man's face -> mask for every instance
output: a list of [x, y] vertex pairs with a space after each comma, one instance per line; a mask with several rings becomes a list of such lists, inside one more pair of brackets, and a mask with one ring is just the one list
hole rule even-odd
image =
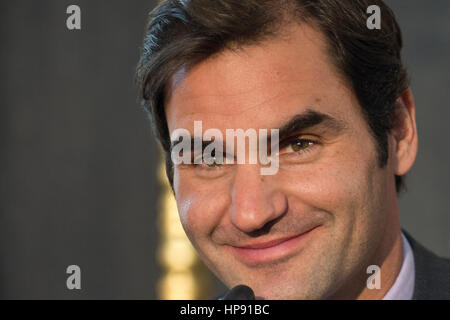
[[275, 175], [261, 175], [259, 164], [238, 164], [217, 166], [197, 165], [177, 165], [174, 169], [174, 188], [181, 222], [190, 240], [210, 269], [229, 287], [239, 284], [249, 285], [257, 296], [269, 299], [327, 298], [337, 293], [352, 279], [361, 280], [358, 288], [365, 285], [365, 270], [369, 265], [379, 263], [379, 247], [395, 205], [394, 173], [390, 164], [383, 168], [378, 165], [376, 145], [354, 93], [336, 71], [326, 53], [323, 36], [308, 26], [291, 26], [289, 36], [234, 51], [226, 51], [203, 62], [186, 72], [181, 71], [174, 76], [166, 105], [166, 114], [170, 133], [179, 128], [188, 129], [193, 137], [194, 121], [202, 121], [203, 131], [213, 127], [221, 130], [225, 138], [225, 129], [264, 129], [283, 128], [280, 132], [279, 169]]

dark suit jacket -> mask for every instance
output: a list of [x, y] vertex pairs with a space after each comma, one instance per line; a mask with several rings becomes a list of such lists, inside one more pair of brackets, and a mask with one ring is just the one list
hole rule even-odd
[[450, 260], [439, 257], [424, 247], [413, 238], [413, 237], [403, 230], [403, 231], [411, 246], [414, 255], [415, 271], [415, 284], [413, 298], [415, 300], [440, 299], [450, 299]]

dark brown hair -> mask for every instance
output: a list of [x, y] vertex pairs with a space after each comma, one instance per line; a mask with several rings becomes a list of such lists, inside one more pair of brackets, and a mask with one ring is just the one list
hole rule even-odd
[[[409, 86], [407, 72], [401, 60], [402, 35], [393, 13], [381, 0], [185, 0], [167, 0], [155, 8], [150, 14], [144, 37], [141, 56], [137, 67], [136, 78], [139, 89], [139, 99], [150, 117], [155, 134], [166, 153], [166, 170], [171, 185], [173, 177], [173, 168], [170, 156], [170, 138], [164, 108], [164, 100], [166, 89], [173, 74], [183, 67], [189, 68], [222, 51], [261, 42], [279, 35], [285, 25], [290, 22], [308, 23], [324, 34], [327, 41], [329, 54], [337, 69], [353, 89], [362, 108], [363, 113], [377, 144], [379, 163], [381, 167], [385, 166], [389, 157], [387, 135], [396, 124], [396, 99]], [[368, 13], [367, 8], [371, 5], [378, 5], [381, 10], [381, 29], [370, 30], [367, 26]], [[399, 192], [404, 184], [403, 177], [395, 176], [396, 187]]]

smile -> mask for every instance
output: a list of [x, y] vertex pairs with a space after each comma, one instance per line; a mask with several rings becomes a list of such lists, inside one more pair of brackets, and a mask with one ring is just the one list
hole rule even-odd
[[282, 238], [264, 242], [260, 242], [242, 246], [229, 246], [237, 258], [246, 264], [251, 265], [259, 265], [274, 262], [290, 256], [297, 251], [297, 250], [307, 239], [312, 231], [318, 227], [316, 227], [295, 236]]

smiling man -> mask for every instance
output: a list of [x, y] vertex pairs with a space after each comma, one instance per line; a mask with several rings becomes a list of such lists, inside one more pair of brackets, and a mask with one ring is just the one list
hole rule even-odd
[[[142, 101], [151, 116], [157, 136], [166, 152], [167, 173], [175, 194], [181, 222], [189, 238], [208, 267], [229, 287], [244, 284], [250, 286], [259, 298], [269, 299], [450, 299], [450, 262], [429, 252], [401, 229], [397, 197], [403, 185], [403, 176], [412, 168], [418, 147], [414, 102], [400, 54], [402, 43], [400, 31], [391, 10], [381, 1], [343, 0], [228, 0], [165, 1], [152, 12], [144, 39], [143, 51], [137, 72]], [[194, 121], [201, 121], [204, 129], [213, 128], [225, 133], [227, 129], [279, 129], [278, 159], [278, 171], [272, 175], [262, 175], [259, 168], [264, 164], [188, 163], [172, 164], [170, 134], [183, 127], [194, 136]], [[367, 29], [367, 7], [375, 4], [381, 8], [381, 29]], [[369, 266], [379, 266], [380, 286], [374, 289], [367, 284]]]

